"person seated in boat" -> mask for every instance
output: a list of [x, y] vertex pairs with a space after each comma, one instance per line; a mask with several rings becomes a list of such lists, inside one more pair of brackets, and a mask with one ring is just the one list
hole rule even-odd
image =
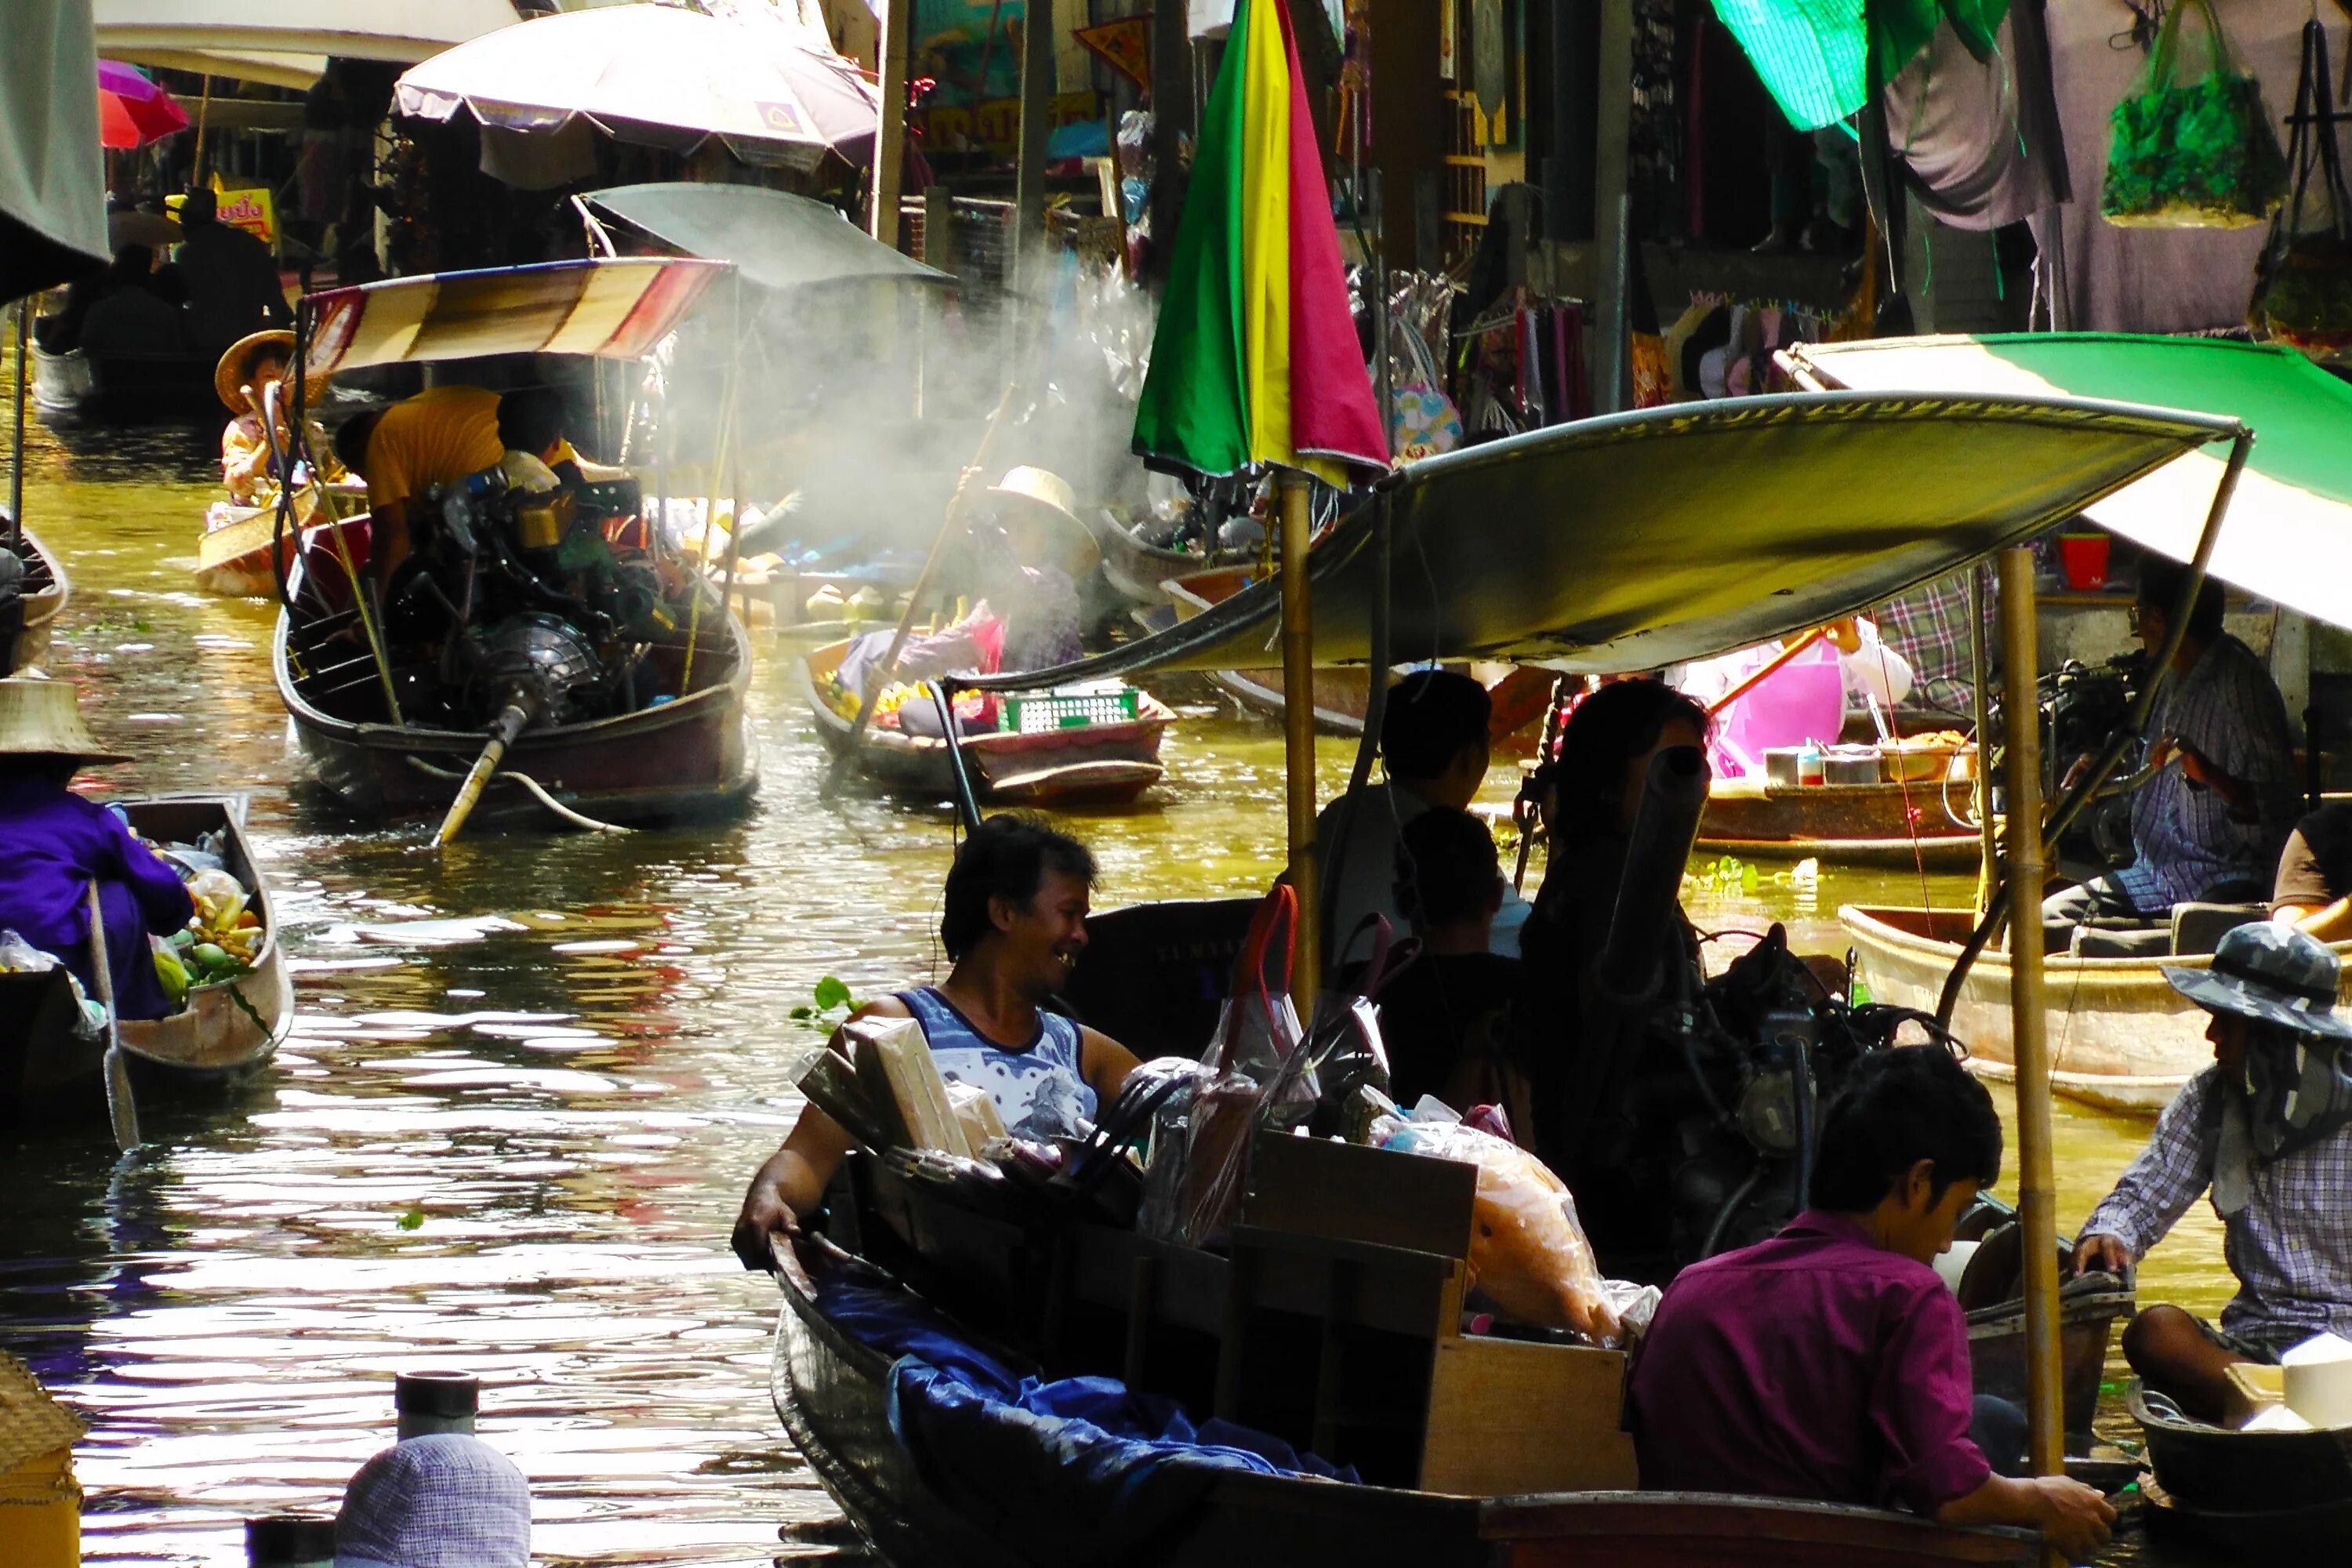
[[157, 1019], [173, 1010], [156, 972], [148, 937], [180, 931], [194, 913], [194, 903], [175, 870], [132, 835], [121, 817], [67, 787], [81, 767], [131, 760], [100, 748], [82, 723], [71, 683], [19, 677], [0, 680], [0, 930], [13, 930], [31, 945], [59, 959], [78, 976], [89, 996], [100, 996], [89, 939], [88, 889], [97, 882], [112, 990], [120, 1018]]
[[340, 462], [367, 483], [373, 531], [369, 563], [381, 588], [388, 587], [393, 572], [410, 555], [412, 512], [429, 490], [500, 465], [509, 449], [530, 454], [572, 483], [579, 478], [578, 456], [563, 435], [563, 408], [560, 396], [542, 389], [523, 389], [502, 395], [478, 386], [453, 384], [432, 387], [383, 409], [361, 415], [337, 429], [333, 447]]
[[[944, 984], [899, 992], [860, 1006], [851, 1016], [918, 1019], [942, 1078], [987, 1090], [1009, 1132], [1036, 1138], [1076, 1132], [1115, 1098], [1138, 1061], [1124, 1047], [1102, 1033], [1045, 1010], [1045, 1005], [1064, 986], [1087, 941], [1086, 921], [1097, 866], [1086, 847], [1034, 817], [1009, 813], [989, 818], [964, 841], [946, 878], [939, 938], [953, 966]], [[853, 1141], [833, 1119], [814, 1105], [804, 1108], [782, 1145], [752, 1178], [733, 1231], [732, 1247], [748, 1268], [770, 1268], [769, 1237], [792, 1230], [817, 1207]]]
[[2304, 816], [2290, 834], [2272, 888], [2271, 910], [2272, 921], [2304, 931], [2326, 943], [2352, 940], [2352, 804], [2335, 803]]
[[2095, 1489], [2064, 1477], [2023, 1477], [2024, 1426], [2014, 1405], [1973, 1395], [1966, 1319], [1933, 1264], [1951, 1245], [1958, 1215], [1998, 1175], [2003, 1135], [1990, 1095], [1943, 1047], [1916, 1045], [1865, 1055], [1825, 1112], [1808, 1207], [1773, 1238], [1689, 1265], [1668, 1287], [1635, 1353], [1629, 1384], [1629, 1416], [1644, 1489], [1724, 1492], [1903, 1510], [1948, 1524], [2032, 1527], [2071, 1561], [2082, 1562], [2107, 1540], [2116, 1512]]
[[1014, 467], [988, 492], [992, 510], [971, 526], [973, 587], [1003, 626], [998, 668], [1006, 672], [1049, 668], [1082, 658], [1081, 612], [1076, 580], [1092, 570], [1099, 553], [1076, 513], [1075, 489], [1057, 475], [1038, 468]]
[[1415, 946], [1381, 983], [1375, 996], [1390, 1064], [1391, 1095], [1408, 1110], [1428, 1094], [1462, 1111], [1484, 1103], [1504, 1107], [1515, 1131], [1524, 1133], [1532, 1122], [1527, 1077], [1513, 1058], [1507, 1015], [1519, 986], [1520, 960], [1491, 952], [1491, 929], [1507, 887], [1491, 831], [1476, 815], [1451, 807], [1434, 807], [1411, 818], [1402, 828], [1397, 903], [1410, 921]]
[[[291, 386], [284, 383], [294, 351], [292, 332], [274, 331], [254, 334], [232, 346], [220, 359], [214, 379], [215, 391], [232, 416], [222, 434], [222, 481], [231, 505], [248, 508], [276, 500], [279, 463], [273, 460], [272, 441], [264, 428], [261, 405], [268, 385], [279, 384], [275, 447], [281, 459], [299, 461], [290, 450]], [[322, 429], [315, 419], [306, 419], [310, 452], [320, 461], [330, 483], [343, 476]]]
[[[1914, 672], [1906, 660], [1881, 639], [1877, 628], [1867, 619], [1847, 616], [1822, 627], [1818, 640], [1725, 706], [1716, 718], [1707, 746], [1709, 763], [1718, 778], [1762, 777], [1765, 748], [1837, 744], [1849, 711], [1863, 712], [1873, 703], [1890, 721], [1893, 709], [1911, 692]], [[1780, 655], [1786, 644], [1770, 643], [1686, 665], [1674, 684], [1703, 705], [1716, 702]]]
[[188, 346], [186, 313], [165, 300], [152, 286], [152, 254], [145, 246], [127, 245], [118, 253], [110, 275], [113, 280], [106, 292], [90, 306], [79, 329], [78, 346], [92, 356], [166, 355], [184, 351]]
[[2240, 1287], [2215, 1326], [2174, 1305], [2155, 1305], [2137, 1312], [2121, 1338], [2126, 1357], [2146, 1384], [2197, 1419], [2237, 1425], [2253, 1412], [2227, 1374], [2233, 1363], [2277, 1361], [2280, 1352], [2322, 1331], [2352, 1336], [2352, 1224], [2347, 1224], [2347, 1193], [2352, 1193], [2352, 1021], [2336, 1010], [2339, 962], [2311, 934], [2258, 921], [2226, 932], [2207, 967], [2164, 966], [2169, 984], [2209, 1013], [2215, 1061], [2190, 1079], [2163, 1110], [2148, 1145], [2084, 1221], [2073, 1256], [2075, 1268], [2119, 1273], [2163, 1238], [2199, 1196], [2208, 1193], [2223, 1226], [2225, 1256]]
[[294, 322], [277, 263], [268, 245], [242, 228], [217, 221], [217, 195], [207, 187], [189, 190], [178, 214], [183, 237], [174, 258], [187, 287], [188, 336], [197, 349], [221, 352], [240, 339], [258, 331], [290, 328]]
[[[1414, 671], [1390, 688], [1378, 746], [1388, 778], [1324, 805], [1317, 820], [1317, 863], [1322, 868], [1326, 961], [1333, 972], [1370, 956], [1371, 934], [1360, 930], [1368, 915], [1379, 914], [1402, 931], [1406, 921], [1397, 901], [1402, 829], [1423, 813], [1435, 809], [1466, 810], [1483, 784], [1491, 763], [1491, 698], [1486, 688], [1466, 674], [1441, 669]], [[1505, 956], [1517, 956], [1528, 907], [1515, 890], [1506, 888], [1489, 934], [1489, 949]]]
[[[2147, 778], [2131, 798], [2132, 863], [2043, 900], [2044, 948], [2064, 952], [2074, 928], [2097, 917], [2162, 917], [2177, 903], [2190, 901], [2254, 902], [2269, 886], [2294, 816], [2295, 775], [2284, 701], [2260, 658], [2224, 628], [2221, 584], [2208, 578], [2197, 596], [2168, 679], [2150, 712], [2144, 733]], [[2132, 625], [2151, 658], [2161, 648], [2189, 569], [2150, 555], [2141, 564]], [[2076, 760], [2064, 781], [2072, 785], [2090, 763], [2087, 757]]]
[[[1976, 567], [1927, 583], [1874, 608], [1873, 616], [1885, 645], [1908, 665], [1914, 679], [1906, 700], [1910, 706], [1969, 720], [1973, 718], [1975, 689], [1969, 625], [1969, 572], [1986, 573], [1984, 601], [1989, 613], [1993, 593], [1986, 568]], [[1993, 647], [1988, 618], [1986, 637], [1988, 652]]]
[[[107, 268], [95, 275], [68, 283], [62, 310], [35, 321], [32, 330], [35, 341], [44, 352], [62, 355], [81, 347], [81, 334], [90, 312], [110, 295], [131, 290], [152, 295], [153, 251], [144, 244], [127, 242], [115, 247]], [[180, 319], [174, 317], [171, 327], [174, 335], [180, 331]]]

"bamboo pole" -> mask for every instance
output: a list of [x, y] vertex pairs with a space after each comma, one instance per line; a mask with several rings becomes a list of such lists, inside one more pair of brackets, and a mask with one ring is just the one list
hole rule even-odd
[[1979, 564], [1969, 568], [1968, 605], [1973, 693], [1972, 700], [1978, 752], [1973, 794], [1975, 810], [1979, 818], [1980, 854], [1978, 886], [1973, 904], [1975, 917], [1981, 920], [1990, 910], [1993, 889], [1999, 878], [1997, 837], [1991, 797], [1990, 762], [1992, 748], [1990, 711], [1990, 663], [1985, 633], [1984, 569]]
[[898, 247], [900, 233], [899, 204], [908, 93], [907, 81], [913, 0], [881, 0], [877, 45], [880, 104], [871, 184], [869, 232], [876, 240], [895, 249]]
[[23, 542], [22, 503], [25, 455], [25, 431], [28, 374], [28, 345], [35, 296], [29, 295], [16, 302], [16, 376], [14, 388], [13, 449], [9, 498], [9, 546], [21, 554]]
[[[2030, 1459], [2034, 1474], [2063, 1475], [2063, 1427], [2057, 1255], [2049, 1239], [2058, 1234], [2041, 931], [2036, 912], [2046, 868], [2042, 833], [2040, 732], [2028, 710], [2010, 725], [2007, 741], [2008, 882], [2022, 900], [2011, 945], [2011, 996], [2020, 1180], [2020, 1221], [2024, 1237], [2024, 1313]], [[2011, 691], [2032, 689], [2037, 660], [2032, 553], [2028, 547], [2012, 547], [2001, 552], [1999, 599], [2005, 677]]]
[[1285, 468], [1278, 478], [1282, 630], [1288, 817], [1289, 878], [1305, 917], [1296, 923], [1293, 995], [1301, 1016], [1311, 1015], [1320, 981], [1320, 920], [1315, 847], [1318, 800], [1314, 726], [1312, 605], [1308, 578], [1309, 483], [1307, 475]]

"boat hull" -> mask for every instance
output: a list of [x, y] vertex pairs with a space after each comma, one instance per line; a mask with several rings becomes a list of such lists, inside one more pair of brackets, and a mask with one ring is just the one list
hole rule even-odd
[[[553, 817], [512, 775], [525, 775], [570, 809], [604, 822], [625, 826], [734, 815], [746, 807], [759, 782], [756, 757], [748, 731], [749, 645], [740, 620], [726, 616], [724, 648], [714, 637], [700, 657], [728, 661], [725, 677], [674, 700], [608, 719], [530, 731], [510, 746], [468, 824], [484, 826], [547, 824]], [[273, 640], [273, 668], [299, 749], [320, 783], [354, 811], [383, 819], [436, 816], [446, 811], [486, 742], [483, 733], [346, 719], [324, 711], [306, 696], [289, 661], [290, 617], [281, 610]]]
[[33, 591], [23, 595], [23, 623], [12, 649], [11, 671], [21, 671], [45, 665], [52, 649], [54, 626], [70, 596], [70, 584], [56, 556], [46, 549], [28, 529], [21, 533], [28, 582], [35, 584]]
[[2201, 1426], [2159, 1415], [2148, 1409], [2142, 1387], [2135, 1382], [2126, 1396], [2127, 1408], [2141, 1426], [2157, 1486], [2147, 1489], [2151, 1526], [2237, 1553], [2258, 1553], [2288, 1562], [2294, 1558], [2272, 1554], [2316, 1553], [2305, 1561], [2332, 1560], [2352, 1531], [2352, 1431], [2244, 1432]]
[[219, 404], [213, 384], [217, 354], [92, 355], [79, 348], [59, 354], [35, 347], [33, 397], [46, 420], [55, 423], [131, 423], [219, 416]]
[[[2204, 968], [2210, 957], [2084, 958], [2052, 953], [2043, 961], [2053, 1091], [2102, 1109], [2142, 1117], [2158, 1113], [2184, 1083], [2212, 1060], [2205, 1014], [2171, 987], [2161, 973], [2164, 966]], [[1839, 915], [1874, 1001], [1933, 1011], [1971, 923], [1969, 912], [1845, 906]], [[2014, 1078], [2014, 1051], [2010, 1012], [2011, 971], [2006, 953], [1989, 950], [1975, 962], [1963, 985], [1951, 1019], [1954, 1031], [1969, 1047], [1971, 1069], [2000, 1082]], [[2352, 942], [2333, 944], [2339, 960], [2352, 957]], [[2352, 970], [2347, 970], [2344, 987], [2352, 995]]]
[[1947, 815], [1941, 784], [1886, 784], [1778, 787], [1759, 780], [1720, 780], [1712, 787], [1695, 847], [1701, 852], [1764, 860], [1813, 858], [1834, 863], [1957, 870], [1971, 868], [1980, 857], [1980, 837], [1974, 830], [1957, 827]]
[[[1024, 734], [997, 733], [966, 736], [961, 745], [976, 795], [989, 804], [1117, 805], [1132, 802], [1164, 776], [1160, 749], [1175, 714], [1149, 695], [1139, 693], [1139, 717], [1133, 721]], [[938, 796], [953, 795], [953, 772], [945, 742], [869, 725], [858, 741], [856, 762], [862, 773], [886, 786]], [[803, 691], [821, 739], [837, 756], [850, 745], [853, 726], [824, 700], [824, 687], [851, 644], [845, 641], [811, 651], [803, 668]]]
[[[236, 510], [231, 521], [207, 530], [199, 542], [194, 584], [199, 592], [223, 597], [275, 597], [278, 579], [271, 563], [271, 543], [278, 536], [275, 506]], [[304, 504], [299, 551], [324, 551], [331, 557], [336, 548], [329, 528], [337, 529], [354, 559], [365, 558], [370, 527], [364, 515], [331, 524], [316, 521], [315, 503]], [[278, 542], [279, 563], [290, 573], [298, 552], [296, 538], [290, 533]]]
[[[1493, 1500], [1234, 1472], [1221, 1474], [1181, 1515], [1157, 1521], [1148, 1559], [1165, 1568], [1296, 1568], [1304, 1563], [1408, 1563], [1431, 1568], [1557, 1568], [1606, 1562], [1613, 1568], [1709, 1568], [1726, 1562], [1880, 1568], [1963, 1563], [2025, 1565], [2039, 1561], [2034, 1538], [2012, 1531], [1956, 1530], [1877, 1510], [1695, 1494], [1603, 1492]], [[888, 1359], [844, 1334], [823, 1312], [799, 1257], [777, 1248], [783, 1300], [771, 1370], [771, 1395], [792, 1442], [856, 1527], [894, 1568], [1056, 1568], [1032, 1523], [1007, 1509], [983, 1520], [962, 1511], [927, 1479], [891, 1430]]]

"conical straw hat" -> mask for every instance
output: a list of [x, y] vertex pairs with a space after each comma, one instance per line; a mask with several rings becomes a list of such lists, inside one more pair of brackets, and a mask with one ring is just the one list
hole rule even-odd
[[105, 751], [85, 727], [79, 712], [76, 686], [67, 681], [16, 677], [0, 679], [0, 756], [44, 756], [77, 758], [87, 764], [130, 762], [130, 755]]
[[[213, 382], [217, 398], [234, 416], [247, 413], [249, 401], [242, 385], [241, 363], [251, 351], [266, 343], [278, 351], [278, 357], [290, 368], [295, 356], [295, 335], [289, 330], [275, 329], [253, 332], [233, 343], [218, 360]], [[314, 371], [304, 375], [305, 405], [315, 405], [326, 391], [331, 377]], [[292, 392], [290, 378], [280, 398], [281, 407], [289, 405]]]
[[88, 1431], [87, 1423], [58, 1401], [40, 1384], [24, 1362], [5, 1352], [0, 1352], [0, 1474], [13, 1469], [25, 1461], [71, 1446]]
[[1013, 501], [1045, 526], [1040, 542], [1074, 577], [1090, 572], [1100, 557], [1099, 547], [1076, 511], [1076, 490], [1064, 478], [1041, 468], [1020, 466], [1011, 468], [987, 493], [1001, 500]]

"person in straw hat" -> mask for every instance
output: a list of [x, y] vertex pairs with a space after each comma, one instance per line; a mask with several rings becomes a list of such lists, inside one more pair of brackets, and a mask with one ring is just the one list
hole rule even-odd
[[171, 1010], [152, 962], [147, 936], [180, 930], [194, 913], [191, 899], [173, 868], [133, 837], [119, 816], [67, 788], [82, 766], [131, 760], [102, 749], [81, 722], [72, 684], [18, 677], [0, 680], [0, 926], [65, 963], [92, 995], [98, 994], [88, 924], [88, 888], [97, 881], [118, 1016], [133, 1019], [161, 1017]]
[[2284, 925], [2255, 921], [2227, 932], [2206, 967], [2164, 966], [2171, 985], [2210, 1013], [2215, 1063], [2190, 1079], [2161, 1115], [2150, 1142], [2085, 1221], [2073, 1258], [2076, 1268], [2119, 1272], [2160, 1241], [2200, 1194], [2208, 1193], [2223, 1226], [2225, 1257], [2241, 1287], [2215, 1326], [2173, 1305], [2152, 1306], [2136, 1315], [2122, 1339], [2126, 1355], [2145, 1384], [2198, 1419], [2240, 1425], [2255, 1411], [2227, 1373], [2233, 1363], [2276, 1363], [2281, 1352], [2325, 1331], [2352, 1337], [2352, 1019], [2337, 1012], [2339, 961], [2316, 939]]
[[1080, 603], [1076, 584], [1099, 562], [1099, 551], [1076, 510], [1076, 494], [1069, 482], [1046, 469], [1027, 466], [1012, 468], [987, 493], [992, 505], [971, 523], [973, 587], [1005, 626], [999, 668], [1013, 671], [1049, 668], [1082, 658]]
[[[232, 416], [224, 429], [221, 452], [223, 483], [231, 504], [245, 508], [275, 500], [282, 465], [273, 460], [271, 434], [265, 427], [260, 404], [268, 384], [280, 383], [280, 410], [275, 443], [279, 454], [291, 462], [289, 419], [292, 388], [284, 383], [295, 350], [292, 332], [274, 330], [252, 333], [232, 345], [220, 358], [214, 379], [215, 392]], [[305, 420], [310, 449], [331, 482], [342, 477], [341, 466], [333, 454], [322, 428], [313, 420]], [[310, 377], [305, 384], [311, 402], [324, 384], [324, 377]]]

